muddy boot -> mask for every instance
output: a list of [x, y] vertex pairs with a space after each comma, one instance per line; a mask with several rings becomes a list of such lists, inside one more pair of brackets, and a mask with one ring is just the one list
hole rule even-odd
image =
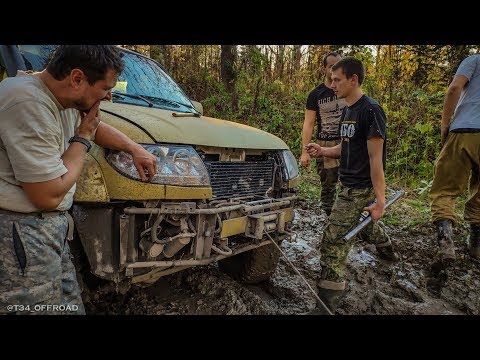
[[435, 224], [437, 227], [437, 235], [438, 249], [433, 261], [432, 266], [432, 270], [436, 272], [446, 268], [450, 264], [454, 261], [456, 257], [455, 253], [454, 244], [452, 238], [452, 224], [451, 220], [446, 219], [436, 221]]
[[395, 251], [393, 247], [393, 245], [389, 239], [388, 241], [382, 244], [377, 244], [376, 247], [377, 253], [380, 258], [391, 262], [397, 262], [399, 259], [399, 257]]
[[[326, 306], [331, 313], [334, 314], [341, 298], [345, 290], [335, 290], [318, 287], [318, 294], [319, 298], [320, 298], [325, 306], [323, 306], [317, 299], [316, 307], [312, 310], [303, 315], [330, 315], [324, 307]], [[329, 281], [323, 280], [322, 281], [333, 284], [337, 287], [341, 287], [345, 288], [345, 282], [337, 283]]]
[[469, 252], [471, 256], [477, 259], [480, 259], [480, 224], [470, 224], [470, 233], [467, 239], [467, 244]]
[[[343, 295], [344, 290], [333, 290], [329, 289], [319, 288], [318, 290], [318, 294], [324, 305], [327, 306], [331, 313], [334, 314], [336, 310], [342, 295]], [[320, 309], [324, 311], [326, 315], [327, 313], [323, 306], [317, 301], [317, 309]]]

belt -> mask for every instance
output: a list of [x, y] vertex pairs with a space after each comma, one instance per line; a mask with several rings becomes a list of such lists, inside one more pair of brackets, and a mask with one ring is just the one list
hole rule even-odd
[[24, 213], [6, 210], [4, 209], [0, 209], [0, 214], [4, 214], [8, 215], [28, 217], [31, 216], [42, 218], [51, 216], [64, 215], [66, 216], [68, 223], [67, 240], [73, 240], [74, 230], [74, 221], [72, 217], [68, 211], [54, 211], [38, 212]]

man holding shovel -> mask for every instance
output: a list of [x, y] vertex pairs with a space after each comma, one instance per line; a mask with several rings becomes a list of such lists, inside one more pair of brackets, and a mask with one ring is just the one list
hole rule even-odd
[[[385, 214], [385, 186], [384, 171], [386, 160], [386, 117], [383, 110], [377, 101], [363, 94], [361, 87], [366, 72], [361, 61], [352, 57], [346, 57], [332, 66], [332, 87], [338, 98], [344, 98], [347, 105], [344, 109], [340, 121], [340, 129], [341, 143], [334, 147], [328, 148], [312, 143], [306, 145], [308, 154], [313, 157], [323, 157], [340, 158], [339, 176], [342, 188], [337, 196], [323, 233], [320, 251], [320, 261], [322, 268], [318, 285], [318, 294], [323, 303], [334, 313], [345, 288], [345, 275], [347, 255], [353, 244], [353, 239], [345, 240], [343, 236], [358, 223], [360, 214], [364, 211], [369, 211], [373, 221], [359, 235], [362, 239], [375, 244], [379, 257], [389, 261], [397, 261], [398, 257], [387, 234], [378, 220]], [[323, 307], [318, 307], [319, 312], [325, 311]]]

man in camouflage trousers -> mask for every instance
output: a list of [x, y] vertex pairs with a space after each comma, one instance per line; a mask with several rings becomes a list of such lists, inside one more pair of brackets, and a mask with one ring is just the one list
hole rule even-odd
[[[331, 67], [342, 58], [337, 52], [331, 52], [323, 57], [323, 69], [325, 73], [325, 81], [311, 91], [307, 99], [302, 135], [302, 143], [301, 166], [308, 167], [311, 161], [310, 156], [306, 150], [305, 145], [311, 142], [315, 121], [317, 122], [317, 142], [320, 146], [327, 147], [332, 147], [339, 144], [339, 122], [340, 116], [345, 105], [345, 99], [339, 99], [331, 88]], [[321, 206], [328, 216], [331, 212], [335, 197], [338, 178], [338, 172], [339, 160], [334, 158], [320, 157], [316, 159], [317, 172], [320, 178], [321, 184]]]
[[[38, 314], [62, 313], [67, 314], [85, 314], [81, 296], [81, 292], [77, 282], [73, 265], [70, 259], [69, 245], [65, 237], [69, 226], [66, 214], [52, 214], [24, 215], [5, 212], [0, 212], [0, 289], [0, 302], [1, 306], [0, 314], [5, 312], [23, 314], [33, 313]], [[58, 305], [57, 308], [42, 306], [42, 304], [49, 305]], [[39, 303], [37, 299], [43, 299]]]
[[[156, 157], [114, 128], [100, 121], [100, 100], [111, 100], [111, 91], [124, 67], [124, 62], [117, 48], [113, 46], [91, 45], [62, 45], [57, 48], [46, 69], [40, 73], [30, 74], [19, 72], [17, 76], [5, 79], [0, 84], [0, 175], [0, 314], [85, 314], [67, 239], [73, 238], [73, 221], [68, 212], [72, 204], [75, 184], [81, 173], [86, 155], [93, 141], [100, 146], [125, 151], [131, 154], [142, 179], [146, 181], [155, 174]], [[150, 176], [145, 177], [145, 168]]]
[[318, 285], [318, 294], [323, 303], [334, 313], [345, 288], [345, 275], [347, 256], [352, 246], [353, 240], [347, 242], [343, 238], [359, 221], [359, 216], [362, 211], [369, 211], [373, 221], [359, 235], [363, 240], [375, 244], [379, 256], [385, 260], [397, 261], [398, 257], [395, 253], [391, 242], [382, 225], [378, 220], [384, 215], [385, 199], [385, 188], [384, 171], [386, 159], [386, 118], [383, 110], [377, 101], [363, 94], [361, 87], [365, 74], [363, 64], [357, 59], [348, 56], [332, 66], [332, 87], [338, 98], [345, 98], [346, 104], [340, 119], [340, 129], [341, 143], [334, 147], [328, 148], [311, 143], [307, 145], [307, 152], [314, 157], [325, 156], [340, 159], [339, 175], [341, 186], [324, 230], [320, 251], [320, 262], [322, 268]]

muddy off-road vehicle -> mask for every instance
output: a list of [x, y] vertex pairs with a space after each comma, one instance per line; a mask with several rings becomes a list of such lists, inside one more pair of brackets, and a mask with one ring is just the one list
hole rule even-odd
[[[83, 271], [117, 284], [152, 283], [162, 276], [194, 266], [206, 265], [218, 261], [219, 268], [239, 280], [252, 283], [264, 280], [272, 275], [277, 265], [279, 254], [269, 237], [278, 242], [290, 236], [289, 227], [293, 219], [293, 205], [296, 198], [295, 189], [299, 182], [299, 174], [296, 160], [286, 144], [276, 136], [242, 124], [203, 116], [203, 105], [189, 99], [159, 63], [136, 52], [122, 49], [125, 68], [112, 92], [113, 102], [104, 101], [101, 105], [101, 119], [126, 134], [157, 157], [157, 171], [151, 183], [141, 182], [130, 154], [105, 149], [94, 145], [87, 155], [84, 170], [78, 182], [72, 212], [74, 218], [77, 239], [72, 242], [72, 251], [76, 260], [84, 258]], [[0, 80], [8, 76], [14, 76], [18, 70], [42, 71], [55, 46], [48, 45], [19, 45], [15, 46], [0, 46]]]

